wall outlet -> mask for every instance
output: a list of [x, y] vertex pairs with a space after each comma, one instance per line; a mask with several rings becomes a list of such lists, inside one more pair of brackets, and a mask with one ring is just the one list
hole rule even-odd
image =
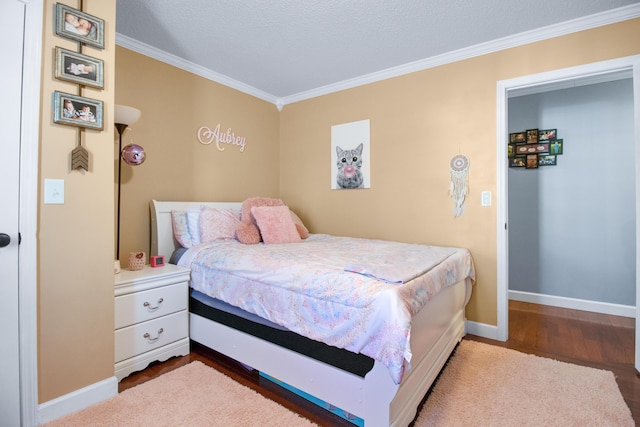
[[484, 206], [491, 206], [491, 199], [492, 199], [490, 191], [482, 191], [481, 196], [481, 205]]

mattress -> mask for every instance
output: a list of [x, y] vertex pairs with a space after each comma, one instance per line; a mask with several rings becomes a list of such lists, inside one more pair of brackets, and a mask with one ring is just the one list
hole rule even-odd
[[278, 325], [219, 300], [210, 297], [198, 291], [192, 289], [190, 293], [189, 312], [273, 343], [356, 375], [363, 377], [373, 368], [374, 360], [367, 356], [350, 352], [304, 337]]
[[323, 235], [313, 235], [301, 243], [274, 245], [244, 245], [234, 240], [220, 241], [194, 247], [187, 250], [178, 263], [191, 268], [191, 288], [265, 319], [301, 336], [356, 354], [363, 354], [381, 362], [387, 366], [396, 384], [401, 381], [405, 365], [411, 359], [410, 336], [412, 316], [419, 311], [442, 289], [466, 278], [473, 278], [474, 274], [470, 253], [465, 249]]

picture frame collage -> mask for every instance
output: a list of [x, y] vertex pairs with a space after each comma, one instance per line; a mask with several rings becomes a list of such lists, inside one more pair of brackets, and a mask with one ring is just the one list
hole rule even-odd
[[536, 169], [543, 166], [553, 166], [557, 165], [557, 156], [563, 154], [564, 140], [557, 138], [557, 129], [528, 129], [524, 131], [509, 134], [508, 153], [509, 167], [516, 168]]
[[[104, 61], [100, 59], [81, 53], [81, 47], [78, 52], [55, 46], [54, 78], [59, 80], [78, 84], [80, 88], [87, 86], [99, 89], [104, 89]], [[80, 46], [85, 45], [104, 50], [104, 39], [105, 23], [103, 19], [91, 15], [61, 3], [56, 3], [55, 21], [54, 26], [56, 35], [79, 42]], [[53, 117], [54, 123], [78, 127], [103, 130], [103, 101], [54, 90], [52, 102], [54, 112]]]

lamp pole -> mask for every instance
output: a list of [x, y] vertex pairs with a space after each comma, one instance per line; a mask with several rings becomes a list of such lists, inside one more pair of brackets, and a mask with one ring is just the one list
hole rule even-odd
[[117, 230], [116, 253], [116, 260], [119, 260], [120, 240], [120, 218], [121, 188], [121, 180], [122, 158], [121, 154], [122, 152], [122, 136], [128, 125], [127, 124], [115, 123], [115, 126], [119, 134], [119, 140], [118, 163], [118, 186], [117, 209]]
[[123, 160], [129, 164], [136, 165], [141, 164], [144, 160], [144, 152], [142, 148], [134, 144], [124, 147], [125, 153], [129, 147], [134, 147], [138, 150], [134, 154], [134, 160], [131, 164], [129, 157], [125, 158], [123, 151], [122, 140], [123, 135], [128, 126], [137, 122], [141, 114], [140, 110], [132, 107], [116, 104], [114, 107], [114, 124], [118, 132], [119, 138], [118, 165], [118, 178], [117, 217], [116, 257], [115, 259], [114, 270], [116, 274], [120, 271], [119, 255], [120, 253], [120, 230], [121, 208], [121, 182], [122, 164]]

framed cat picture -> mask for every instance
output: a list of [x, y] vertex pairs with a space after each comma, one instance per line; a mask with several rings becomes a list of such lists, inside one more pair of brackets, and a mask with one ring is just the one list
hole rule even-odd
[[331, 131], [331, 188], [338, 190], [370, 188], [370, 122], [369, 119], [332, 126]]

